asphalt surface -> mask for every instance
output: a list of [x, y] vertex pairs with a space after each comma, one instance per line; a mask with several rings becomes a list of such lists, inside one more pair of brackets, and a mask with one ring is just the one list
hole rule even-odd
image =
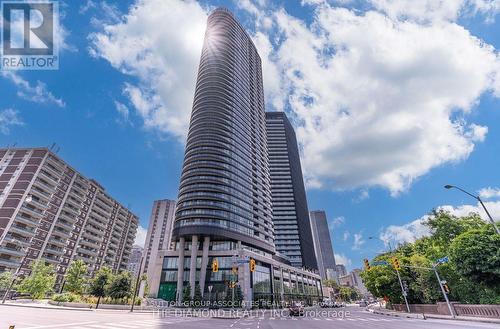
[[52, 309], [41, 309], [11, 306], [0, 306], [0, 329], [8, 329], [10, 325], [14, 325], [16, 329], [44, 329], [48, 328], [61, 329], [120, 329], [165, 328], [212, 329], [216, 328], [235, 329], [292, 329], [296, 328], [319, 329], [325, 329], [329, 328], [342, 329], [372, 328], [377, 329], [447, 329], [498, 328], [498, 324], [428, 319], [411, 319], [372, 314], [359, 307], [348, 307], [344, 309], [323, 309], [309, 310], [303, 317], [289, 317], [283, 312], [257, 312], [247, 313], [245, 317], [238, 319], [223, 319], [204, 317], [181, 316], [181, 314], [170, 314], [163, 316], [141, 313], [133, 313], [118, 311], [79, 311]]

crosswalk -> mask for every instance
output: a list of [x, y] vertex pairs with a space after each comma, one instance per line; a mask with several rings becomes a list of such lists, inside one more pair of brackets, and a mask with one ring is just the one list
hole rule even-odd
[[[201, 319], [197, 318], [189, 318], [171, 317], [173, 318], [150, 319], [129, 321], [113, 322], [95, 322], [73, 323], [58, 325], [53, 325], [49, 328], [66, 329], [136, 329], [147, 328], [174, 327], [182, 323], [198, 321]], [[16, 329], [48, 329], [50, 326], [41, 326], [19, 327], [16, 326]]]

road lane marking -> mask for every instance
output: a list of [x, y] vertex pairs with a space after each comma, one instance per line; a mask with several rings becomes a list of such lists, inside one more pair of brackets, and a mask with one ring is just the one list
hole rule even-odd
[[72, 326], [77, 326], [93, 324], [97, 323], [99, 322], [94, 321], [90, 322], [69, 323], [57, 325], [47, 325], [31, 327], [23, 328], [26, 329], [31, 329], [50, 328], [54, 328]]

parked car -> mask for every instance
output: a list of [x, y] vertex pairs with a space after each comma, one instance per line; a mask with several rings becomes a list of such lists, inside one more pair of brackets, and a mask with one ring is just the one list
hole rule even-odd
[[363, 300], [364, 301], [359, 301], [358, 304], [360, 307], [364, 307], [368, 306], [368, 303], [367, 302]]
[[300, 316], [304, 315], [304, 308], [302, 304], [300, 303], [292, 303], [290, 307], [289, 308], [289, 315], [291, 316], [296, 315]]

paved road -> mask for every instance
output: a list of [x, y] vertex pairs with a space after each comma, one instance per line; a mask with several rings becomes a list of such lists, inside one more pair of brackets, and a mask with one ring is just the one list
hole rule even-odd
[[8, 306], [0, 306], [0, 329], [5, 329], [14, 324], [16, 329], [127, 329], [160, 328], [213, 329], [217, 328], [232, 329], [322, 329], [334, 328], [341, 329], [373, 328], [379, 329], [474, 329], [497, 328], [496, 324], [476, 323], [460, 321], [438, 320], [429, 319], [429, 320], [398, 318], [369, 313], [358, 307], [349, 307], [344, 309], [350, 313], [347, 317], [334, 317], [332, 311], [329, 316], [310, 313], [303, 317], [282, 317], [278, 314], [266, 313], [254, 313], [248, 317], [237, 319], [217, 319], [198, 317], [180, 317], [172, 314], [161, 318], [150, 314], [138, 313], [131, 314], [118, 311], [81, 311], [38, 309]]

